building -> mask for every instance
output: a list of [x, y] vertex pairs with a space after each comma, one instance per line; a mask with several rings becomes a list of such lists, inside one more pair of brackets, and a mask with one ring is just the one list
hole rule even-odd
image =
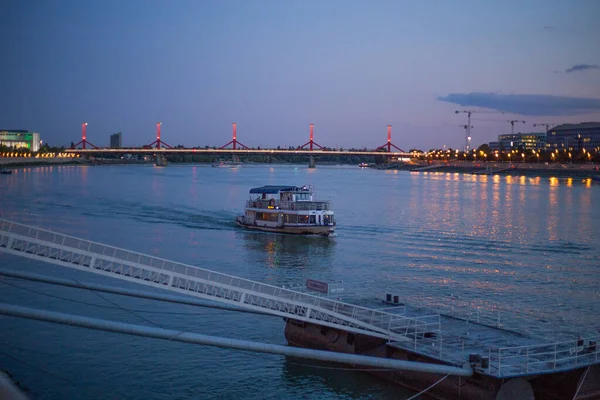
[[546, 147], [546, 133], [519, 133], [515, 134], [504, 134], [498, 135], [498, 142], [490, 142], [489, 145], [492, 150], [505, 151], [517, 150], [521, 151], [528, 150], [535, 150], [533, 151], [544, 150]]
[[24, 130], [0, 130], [0, 147], [3, 146], [8, 147], [12, 149], [23, 149], [25, 148], [33, 152], [39, 151], [40, 145], [40, 137], [39, 133], [31, 132]]
[[600, 147], [600, 122], [585, 122], [577, 124], [565, 124], [556, 126], [548, 130], [547, 139], [548, 149], [553, 150], [557, 149], [561, 150], [580, 151], [584, 149], [587, 151], [597, 151]]
[[117, 149], [122, 147], [122, 133], [120, 132], [119, 132], [112, 134], [110, 137], [110, 148], [114, 148]]

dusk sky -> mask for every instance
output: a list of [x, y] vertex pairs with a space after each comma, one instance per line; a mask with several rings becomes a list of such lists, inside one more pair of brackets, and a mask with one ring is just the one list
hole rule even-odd
[[23, 129], [39, 132], [44, 141], [57, 146], [81, 139], [81, 122], [88, 122], [88, 140], [98, 146], [108, 146], [110, 133], [123, 131], [123, 146], [140, 146], [154, 141], [157, 121], [162, 121], [162, 139], [170, 145], [215, 146], [231, 141], [231, 122], [237, 122], [238, 140], [249, 147], [299, 146], [308, 141], [309, 123], [315, 123], [315, 142], [328, 147], [377, 147], [387, 141], [386, 125], [393, 125], [392, 141], [405, 150], [464, 146], [465, 114], [454, 115], [454, 110], [475, 109], [489, 112], [473, 115], [472, 146], [495, 140], [498, 134], [510, 132], [509, 119], [522, 119], [528, 123], [515, 125], [515, 131], [542, 131], [531, 124], [600, 121], [600, 0], [415, 1], [291, 0], [150, 1], [126, 0], [81, 1], [5, 0], [1, 2], [0, 129]]

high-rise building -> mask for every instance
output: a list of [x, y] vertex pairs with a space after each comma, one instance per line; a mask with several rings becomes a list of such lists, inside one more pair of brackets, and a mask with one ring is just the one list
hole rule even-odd
[[587, 151], [593, 151], [600, 148], [600, 122], [585, 122], [577, 124], [563, 124], [552, 128], [548, 130], [547, 139], [548, 148], [551, 150], [557, 149], [562, 150], [580, 151], [584, 149]]
[[508, 151], [517, 149], [520, 150], [542, 150], [546, 148], [546, 133], [518, 133], [516, 134], [504, 134], [498, 135], [498, 142], [489, 143], [492, 150], [497, 150]]
[[112, 134], [110, 137], [110, 148], [114, 148], [117, 149], [122, 147], [122, 133], [120, 132], [119, 132]]
[[0, 146], [8, 147], [14, 149], [19, 149], [26, 148], [33, 152], [39, 151], [40, 145], [40, 137], [39, 133], [31, 132], [24, 130], [0, 130]]

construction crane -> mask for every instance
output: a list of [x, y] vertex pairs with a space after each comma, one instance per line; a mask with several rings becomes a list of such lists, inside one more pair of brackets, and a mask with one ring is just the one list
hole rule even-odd
[[470, 146], [470, 142], [471, 138], [470, 134], [470, 130], [474, 128], [474, 126], [470, 125], [458, 125], [461, 127], [464, 129], [465, 129], [466, 135], [466, 139], [465, 152], [469, 150]]
[[556, 124], [540, 123], [535, 123], [534, 122], [533, 127], [541, 126], [545, 127], [546, 134], [548, 132], [550, 127], [553, 126], [557, 125]]
[[467, 123], [467, 124], [463, 126], [466, 132], [464, 133], [466, 134], [465, 139], [465, 151], [469, 151], [470, 149], [471, 133], [470, 131], [472, 127], [471, 124], [471, 114], [474, 113], [483, 113], [500, 114], [504, 114], [503, 112], [479, 110], [457, 110], [456, 109], [455, 114], [464, 113], [466, 113], [468, 118]]
[[507, 120], [511, 125], [511, 135], [514, 135], [514, 124], [517, 123], [526, 123], [526, 121], [522, 120]]

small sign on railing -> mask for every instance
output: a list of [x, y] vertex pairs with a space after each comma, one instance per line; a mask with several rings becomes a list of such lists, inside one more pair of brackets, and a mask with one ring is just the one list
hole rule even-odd
[[328, 288], [328, 283], [314, 280], [310, 279], [307, 279], [306, 285], [307, 289], [316, 291], [328, 294], [329, 289]]

